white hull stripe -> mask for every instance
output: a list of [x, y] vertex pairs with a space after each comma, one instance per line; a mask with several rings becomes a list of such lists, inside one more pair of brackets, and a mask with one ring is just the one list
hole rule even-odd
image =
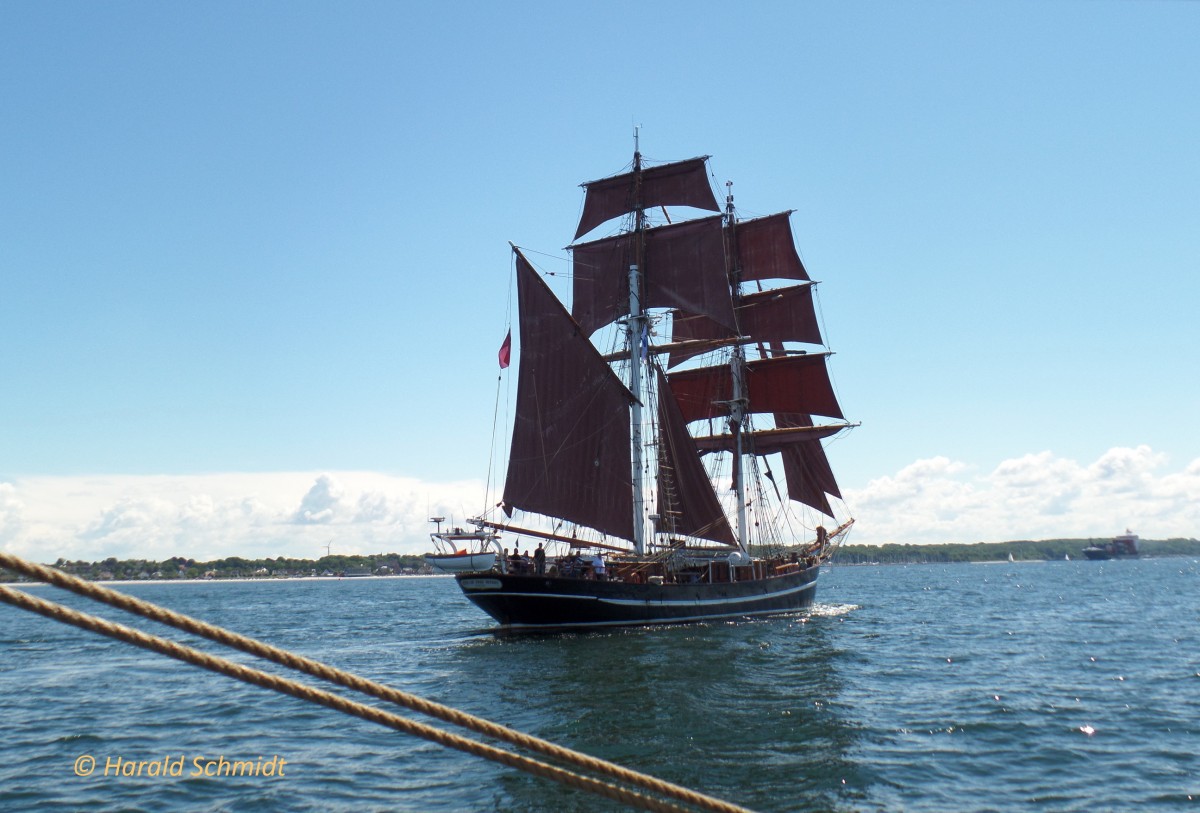
[[675, 625], [693, 623], [697, 621], [716, 620], [727, 618], [739, 618], [751, 616], [787, 614], [801, 612], [799, 608], [718, 613], [686, 616], [677, 618], [660, 618], [597, 622], [593, 621], [546, 624], [530, 624], [516, 623], [503, 625], [503, 629], [533, 629], [546, 628], [555, 629], [576, 627], [587, 628], [606, 626], [625, 626]]

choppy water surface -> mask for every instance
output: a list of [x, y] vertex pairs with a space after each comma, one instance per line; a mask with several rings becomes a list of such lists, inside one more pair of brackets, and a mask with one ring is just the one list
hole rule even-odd
[[[776, 620], [503, 640], [480, 632], [490, 625], [447, 578], [130, 585], [121, 590], [578, 749], [762, 811], [1200, 810], [1200, 565], [1194, 559], [892, 567], [837, 567], [823, 575], [814, 612]], [[614, 805], [351, 718], [239, 683], [0, 605], [0, 810], [421, 810], [570, 811], [615, 810]], [[195, 759], [256, 759], [286, 758], [285, 776], [189, 778]], [[105, 760], [176, 760], [185, 757], [183, 776], [103, 777]], [[36, 593], [179, 640], [187, 637], [45, 587]], [[98, 759], [94, 775], [77, 777], [72, 764], [84, 754]]]

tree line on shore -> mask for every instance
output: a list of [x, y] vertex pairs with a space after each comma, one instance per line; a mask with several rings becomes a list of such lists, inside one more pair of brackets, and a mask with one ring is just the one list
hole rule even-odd
[[[1010, 555], [1016, 561], [1061, 560], [1069, 556], [1072, 560], [1084, 558], [1083, 547], [1109, 542], [1107, 538], [1078, 539], [1022, 540], [993, 543], [890, 544], [878, 545], [842, 545], [833, 558], [834, 564], [900, 564], [1004, 561]], [[1193, 538], [1173, 538], [1164, 540], [1139, 540], [1141, 555], [1147, 557], [1180, 556], [1200, 556], [1200, 540]]]
[[[316, 560], [298, 559], [285, 557], [258, 559], [234, 557], [203, 561], [177, 556], [161, 561], [138, 559], [119, 560], [114, 557], [97, 562], [71, 561], [60, 558], [50, 566], [90, 580], [108, 581], [165, 580], [337, 576], [342, 577], [425, 574], [433, 572], [420, 554], [381, 553], [372, 555], [329, 555]], [[16, 575], [0, 569], [0, 581], [17, 581]]]

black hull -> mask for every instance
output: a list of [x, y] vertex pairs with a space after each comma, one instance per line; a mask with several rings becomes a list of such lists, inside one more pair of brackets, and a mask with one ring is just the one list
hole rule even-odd
[[539, 576], [486, 573], [458, 574], [454, 577], [467, 598], [509, 630], [544, 630], [683, 623], [778, 614], [796, 611], [814, 604], [819, 564], [804, 570], [771, 578], [730, 583], [644, 584]]

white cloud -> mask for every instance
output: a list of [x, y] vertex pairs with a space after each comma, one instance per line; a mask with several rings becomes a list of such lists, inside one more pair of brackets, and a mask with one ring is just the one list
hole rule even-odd
[[0, 544], [6, 543], [11, 540], [16, 538], [22, 526], [23, 503], [17, 498], [15, 487], [10, 483], [0, 483]]
[[332, 522], [335, 516], [344, 512], [343, 503], [344, 492], [339, 484], [328, 474], [322, 474], [304, 497], [299, 508], [293, 516], [293, 521], [299, 524], [327, 524]]
[[[429, 516], [440, 515], [459, 523], [484, 507], [484, 485], [476, 481], [434, 483], [370, 472], [287, 472], [190, 476], [36, 477], [0, 482], [0, 547], [34, 560], [128, 558], [162, 559], [178, 555], [203, 560], [225, 556], [318, 558], [329, 541], [335, 553], [401, 552], [418, 553], [428, 548]], [[1172, 472], [1165, 456], [1143, 446], [1111, 449], [1088, 465], [1044, 452], [1008, 459], [988, 471], [943, 457], [921, 460], [857, 489], [843, 489], [858, 521], [849, 541], [860, 544], [961, 542], [1107, 536], [1129, 527], [1146, 538], [1200, 535], [1200, 459]]]
[[483, 485], [477, 482], [424, 483], [415, 479], [363, 472], [222, 474], [195, 476], [113, 476], [20, 478], [0, 484], [0, 547], [34, 560], [128, 558], [162, 559], [178, 555], [203, 560], [234, 555], [250, 557], [287, 556], [316, 559], [329, 541], [334, 553], [421, 552], [427, 548], [430, 515], [463, 518], [482, 507]]
[[872, 480], [865, 488], [846, 490], [847, 501], [858, 518], [851, 541], [856, 544], [965, 542], [1108, 536], [1129, 528], [1146, 538], [1191, 537], [1200, 532], [1200, 460], [1192, 461], [1182, 472], [1159, 474], [1169, 460], [1145, 445], [1134, 448], [1113, 448], [1088, 466], [1046, 451], [1003, 461], [988, 473], [942, 457], [916, 462], [893, 476]]

